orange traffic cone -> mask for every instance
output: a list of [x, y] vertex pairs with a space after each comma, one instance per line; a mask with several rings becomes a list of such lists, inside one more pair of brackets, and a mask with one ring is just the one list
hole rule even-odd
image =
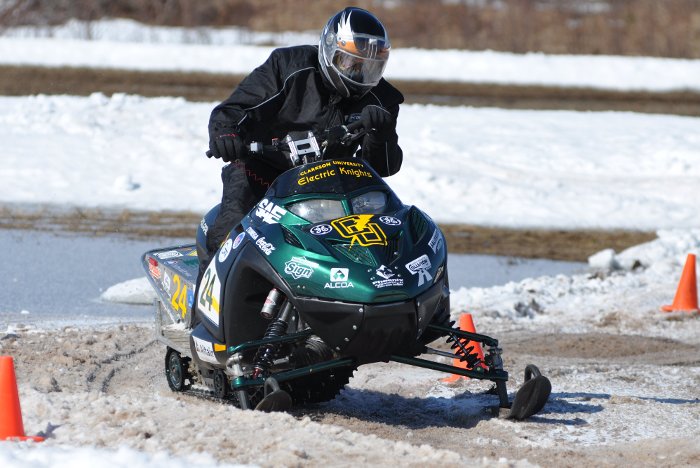
[[696, 277], [696, 256], [693, 254], [688, 254], [674, 300], [671, 305], [666, 305], [661, 307], [661, 311], [668, 312], [680, 311], [685, 312], [698, 312], [697, 282]]
[[26, 440], [30, 439], [39, 442], [44, 440], [44, 437], [32, 436], [26, 436], [24, 430], [14, 368], [13, 359], [11, 356], [0, 356], [0, 440], [6, 440], [10, 439], [19, 440]]
[[[465, 313], [460, 316], [459, 324], [459, 328], [464, 331], [476, 333], [475, 327], [473, 322], [472, 315], [468, 313]], [[470, 341], [465, 346], [465, 348], [472, 346], [474, 347], [473, 352], [476, 352], [480, 360], [483, 361], [484, 357], [480, 342]], [[453, 358], [453, 366], [471, 370], [466, 361], [463, 361], [458, 358]], [[461, 378], [467, 379], [467, 377], [455, 374], [450, 375], [452, 376], [440, 380], [445, 383], [455, 382]]]

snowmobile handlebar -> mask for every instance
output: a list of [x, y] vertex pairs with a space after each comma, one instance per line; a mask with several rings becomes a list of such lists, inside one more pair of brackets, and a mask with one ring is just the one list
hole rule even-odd
[[[265, 158], [274, 166], [285, 170], [290, 162], [293, 166], [323, 159], [326, 149], [333, 144], [339, 144], [345, 146], [349, 146], [367, 133], [367, 129], [363, 128], [362, 122], [358, 120], [345, 125], [336, 126], [325, 130], [320, 138], [310, 131], [306, 132], [291, 132], [282, 140], [276, 139], [270, 144], [253, 141], [245, 145], [249, 157]], [[207, 150], [205, 155], [210, 158], [214, 155], [211, 150]], [[285, 161], [280, 161], [281, 156]]]
[[[253, 141], [246, 145], [247, 152], [246, 159], [255, 158], [264, 160], [271, 165], [281, 170], [285, 170], [298, 165], [323, 160], [327, 149], [334, 145], [350, 146], [367, 133], [361, 121], [356, 121], [346, 125], [341, 125], [329, 128], [317, 136], [312, 131], [300, 132], [290, 132], [285, 138], [273, 140], [271, 144], [264, 144], [260, 142]], [[212, 157], [211, 151], [207, 151], [207, 156]]]

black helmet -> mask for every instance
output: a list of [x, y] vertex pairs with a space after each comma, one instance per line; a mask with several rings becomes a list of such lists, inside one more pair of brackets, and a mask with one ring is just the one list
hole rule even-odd
[[379, 82], [382, 76], [389, 56], [390, 46], [388, 35], [382, 23], [371, 12], [355, 7], [348, 7], [331, 17], [321, 33], [319, 48], [319, 63], [324, 74], [341, 96], [356, 98], [362, 97]]

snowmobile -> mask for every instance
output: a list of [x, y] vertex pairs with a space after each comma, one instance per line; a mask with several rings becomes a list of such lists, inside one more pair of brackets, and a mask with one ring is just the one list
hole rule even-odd
[[[491, 382], [502, 416], [517, 420], [526, 419], [544, 408], [552, 386], [533, 364], [525, 368], [525, 384], [510, 402], [506, 386], [509, 374], [503, 369], [502, 351], [495, 338], [457, 328], [451, 323], [446, 241], [441, 229], [418, 207], [405, 205], [371, 166], [359, 158], [334, 158], [332, 148], [352, 144], [366, 133], [357, 122], [329, 129], [319, 135], [297, 132], [269, 144], [251, 143], [248, 147], [251, 157], [284, 159], [290, 167], [271, 184], [264, 197], [227, 236], [197, 282], [200, 256], [205, 253], [207, 232], [217, 215], [218, 205], [206, 214], [197, 228], [196, 243], [153, 250], [143, 254], [142, 263], [155, 293], [156, 338], [165, 345], [165, 376], [172, 391], [200, 393], [231, 401], [241, 408], [274, 411], [331, 400], [342, 390], [359, 365], [391, 361]], [[432, 354], [444, 359], [429, 359]]]

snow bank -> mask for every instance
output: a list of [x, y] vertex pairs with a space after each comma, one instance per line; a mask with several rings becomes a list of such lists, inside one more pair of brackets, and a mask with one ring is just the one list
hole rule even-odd
[[667, 230], [658, 232], [658, 239], [632, 247], [618, 254], [608, 250], [603, 253], [608, 267], [588, 274], [547, 276], [528, 279], [490, 288], [463, 288], [453, 292], [451, 300], [453, 318], [457, 319], [461, 313], [470, 312], [487, 328], [508, 329], [515, 325], [531, 329], [554, 329], [570, 333], [588, 332], [613, 323], [618, 332], [633, 333], [643, 332], [652, 336], [666, 336], [681, 339], [692, 339], [694, 331], [684, 329], [683, 320], [692, 318], [692, 314], [662, 314], [659, 310], [660, 306], [671, 303], [688, 254], [700, 254], [700, 229], [686, 230]]
[[[539, 111], [461, 108], [418, 105], [404, 105], [397, 125], [404, 156], [402, 171], [387, 179], [404, 203], [420, 206], [437, 222], [536, 228], [618, 228], [648, 230], [699, 227], [696, 193], [700, 182], [700, 164], [696, 164], [700, 139], [700, 119], [675, 116], [606, 112]], [[3, 143], [3, 166], [0, 170], [0, 202], [67, 204], [79, 206], [205, 212], [221, 200], [220, 161], [205, 158], [208, 116], [215, 103], [190, 103], [178, 98], [149, 98], [119, 94], [108, 97], [98, 93], [88, 97], [50, 96], [0, 97], [0, 139]], [[35, 190], [39, 173], [43, 190]]]
[[137, 278], [120, 283], [112, 286], [102, 293], [100, 298], [105, 301], [128, 304], [138, 304], [145, 305], [152, 304], [156, 298], [156, 294], [147, 279], [145, 278]]
[[[247, 74], [265, 60], [274, 46], [317, 44], [319, 32], [292, 33], [253, 32], [238, 28], [175, 28], [147, 26], [126, 20], [105, 20], [87, 23], [71, 21], [65, 25], [39, 28], [12, 28], [5, 30], [0, 38], [0, 64], [23, 65], [89, 67]], [[578, 87], [620, 90], [646, 90], [651, 91], [700, 90], [700, 60], [671, 59], [640, 57], [550, 55], [539, 53], [517, 54], [490, 51], [434, 50], [394, 48], [386, 70], [386, 77], [390, 79], [493, 83], [509, 85]], [[236, 57], [225, 61], [223, 57]]]

